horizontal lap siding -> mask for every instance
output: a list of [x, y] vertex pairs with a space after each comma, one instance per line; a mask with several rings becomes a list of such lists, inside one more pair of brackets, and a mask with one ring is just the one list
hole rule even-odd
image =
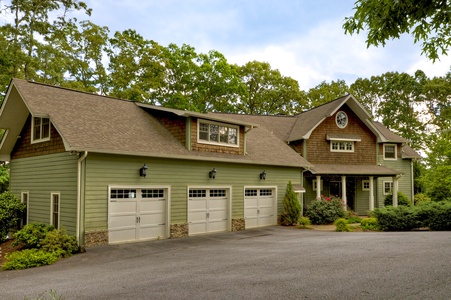
[[[400, 172], [404, 173], [398, 180], [398, 191], [399, 191], [406, 195], [409, 200], [412, 200], [412, 183], [411, 164], [411, 160], [396, 159], [398, 160], [384, 160], [380, 155], [379, 160], [381, 164], [389, 168], [400, 171]], [[392, 181], [393, 177], [381, 177], [376, 181], [378, 182], [377, 197], [377, 207], [384, 207], [384, 200], [386, 196], [383, 193], [384, 186], [383, 181]]]
[[[216, 187], [232, 187], [232, 218], [244, 218], [244, 186], [278, 186], [278, 210], [280, 214], [287, 183], [290, 179], [293, 184], [300, 184], [300, 168], [289, 168], [210, 162], [122, 156], [116, 155], [108, 155], [88, 154], [86, 161], [86, 231], [107, 229], [108, 215], [108, 185], [129, 186], [170, 186], [171, 200], [170, 206], [171, 212], [171, 224], [187, 222], [187, 190], [189, 186]], [[139, 177], [139, 170], [145, 162], [148, 167], [147, 178]], [[217, 171], [216, 179], [210, 179], [208, 174], [215, 167]], [[265, 169], [267, 173], [267, 180], [260, 180], [258, 176]]]
[[29, 223], [41, 222], [44, 223], [50, 223], [51, 192], [60, 193], [60, 224], [71, 234], [75, 234], [77, 207], [77, 162], [78, 156], [66, 152], [62, 153], [16, 159], [11, 160], [11, 181], [10, 186], [11, 190], [16, 196], [20, 197], [22, 192], [29, 191]]

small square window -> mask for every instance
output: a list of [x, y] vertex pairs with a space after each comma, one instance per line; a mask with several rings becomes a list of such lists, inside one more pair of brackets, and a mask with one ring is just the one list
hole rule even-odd
[[363, 180], [362, 183], [362, 191], [369, 191], [370, 189], [370, 184], [369, 180]]

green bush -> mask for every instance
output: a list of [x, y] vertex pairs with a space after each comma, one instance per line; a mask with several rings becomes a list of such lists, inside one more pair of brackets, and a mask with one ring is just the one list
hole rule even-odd
[[42, 249], [48, 252], [52, 252], [59, 257], [68, 257], [77, 252], [79, 248], [75, 237], [67, 234], [64, 229], [59, 230], [55, 229], [46, 233], [45, 239], [41, 241], [41, 245]]
[[50, 265], [57, 261], [59, 257], [52, 253], [37, 249], [26, 249], [21, 251], [17, 251], [6, 255], [6, 262], [2, 266], [2, 270], [15, 270], [24, 269], [46, 265]]
[[283, 202], [283, 211], [280, 218], [281, 224], [288, 226], [297, 224], [299, 220], [301, 211], [301, 206], [298, 199], [297, 194], [294, 192], [291, 181], [288, 182], [286, 193]]
[[[401, 206], [410, 206], [411, 204], [410, 200], [408, 199], [406, 195], [401, 192], [398, 192], [398, 205]], [[394, 195], [390, 194], [386, 196], [384, 200], [384, 205], [387, 206], [392, 206], [393, 204], [393, 196]]]
[[346, 219], [348, 224], [361, 223], [362, 219], [359, 217], [355, 215], [349, 215]]
[[11, 228], [15, 228], [20, 220], [21, 214], [26, 208], [25, 204], [20, 201], [16, 196], [9, 192], [3, 192], [0, 196], [0, 243], [5, 241], [7, 237], [8, 233]]
[[351, 230], [350, 225], [349, 227], [348, 221], [344, 218], [340, 218], [336, 220], [335, 220], [334, 224], [336, 227], [336, 231], [341, 232], [350, 232]]
[[309, 218], [307, 217], [301, 217], [298, 222], [298, 228], [302, 229], [306, 229], [310, 228], [311, 223]]
[[366, 218], [361, 220], [361, 227], [363, 231], [378, 231], [379, 229], [379, 225], [377, 219], [378, 218]]
[[371, 216], [377, 218], [378, 223], [381, 230], [386, 231], [408, 231], [420, 227], [421, 223], [417, 221], [416, 211], [416, 207], [401, 206], [397, 207], [388, 206], [384, 208], [376, 208], [371, 214]]
[[24, 226], [21, 230], [17, 231], [14, 235], [14, 245], [18, 245], [22, 244], [26, 249], [35, 248], [41, 248], [41, 243], [46, 237], [47, 233], [54, 230], [54, 226], [41, 223], [32, 223]]
[[316, 225], [325, 224], [332, 224], [336, 219], [345, 217], [345, 212], [343, 203], [340, 198], [334, 197], [329, 197], [321, 196], [321, 198], [313, 201], [309, 204], [306, 211], [306, 215], [310, 220], [312, 224], [318, 224]]
[[418, 193], [414, 195], [414, 204], [417, 205], [421, 203], [427, 202], [431, 202], [431, 198], [425, 194], [421, 193]]
[[440, 202], [431, 202], [421, 203], [417, 208], [417, 218], [421, 223], [422, 227], [426, 227], [432, 230], [438, 231], [451, 230], [451, 202], [445, 201]]

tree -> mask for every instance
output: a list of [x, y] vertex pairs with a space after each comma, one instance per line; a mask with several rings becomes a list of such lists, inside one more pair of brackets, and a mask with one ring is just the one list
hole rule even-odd
[[321, 105], [341, 97], [349, 93], [349, 88], [344, 80], [337, 80], [336, 82], [332, 80], [330, 84], [325, 81], [321, 82], [320, 84], [313, 88], [308, 91], [306, 96], [307, 100], [307, 108], [310, 109]]
[[343, 26], [345, 33], [358, 34], [362, 31], [367, 30], [367, 47], [371, 45], [376, 46], [380, 44], [385, 46], [387, 40], [398, 38], [403, 34], [410, 33], [414, 38], [414, 43], [422, 41], [422, 54], [424, 54], [433, 61], [439, 58], [439, 54], [446, 55], [451, 43], [451, 0], [431, 0], [427, 1], [409, 0], [390, 1], [370, 0], [357, 0], [354, 7], [355, 11], [353, 16], [345, 18], [345, 22]]
[[20, 219], [21, 213], [26, 209], [25, 204], [20, 201], [16, 196], [9, 192], [3, 192], [0, 196], [0, 243], [5, 241], [8, 233], [10, 229], [17, 225], [17, 224]]
[[283, 202], [283, 210], [281, 216], [281, 224], [286, 226], [295, 225], [298, 223], [300, 217], [301, 209], [302, 209], [297, 196], [293, 189], [291, 181], [288, 182], [286, 193]]

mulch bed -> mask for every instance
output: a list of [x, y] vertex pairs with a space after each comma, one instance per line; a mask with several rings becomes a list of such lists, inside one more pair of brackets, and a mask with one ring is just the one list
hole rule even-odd
[[7, 254], [12, 252], [17, 251], [21, 249], [21, 246], [13, 246], [12, 244], [13, 240], [11, 239], [10, 239], [3, 243], [0, 243], [0, 267], [6, 261], [5, 256]]

